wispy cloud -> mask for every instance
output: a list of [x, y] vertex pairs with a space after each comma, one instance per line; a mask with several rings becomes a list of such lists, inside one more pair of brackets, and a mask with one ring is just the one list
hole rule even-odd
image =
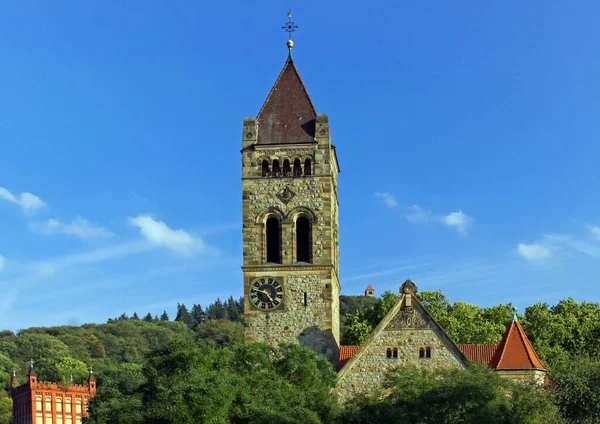
[[456, 211], [442, 217], [442, 221], [448, 226], [451, 227], [456, 228], [460, 235], [467, 235], [467, 230], [470, 226], [473, 220], [473, 218], [469, 216], [464, 213], [460, 209]]
[[73, 236], [82, 239], [105, 239], [113, 237], [113, 233], [104, 227], [98, 226], [81, 217], [78, 217], [70, 223], [63, 223], [55, 219], [49, 219], [44, 222], [34, 222], [29, 225], [30, 230], [35, 233], [46, 235], [57, 234], [64, 234]]
[[588, 225], [588, 227], [589, 229], [596, 239], [600, 240], [600, 226]]
[[34, 214], [37, 210], [43, 209], [47, 207], [46, 203], [37, 196], [31, 193], [27, 192], [23, 192], [17, 195], [15, 195], [8, 190], [0, 186], [0, 198], [20, 206], [25, 214], [29, 216]]
[[370, 279], [375, 277], [379, 277], [388, 275], [392, 275], [403, 271], [412, 270], [416, 269], [430, 266], [435, 263], [431, 262], [429, 263], [425, 263], [415, 264], [398, 267], [386, 269], [369, 273], [360, 274], [346, 279], [348, 281], [352, 281], [366, 279]]
[[4, 256], [0, 255], [0, 270], [1, 272], [4, 268], [5, 264], [5, 260]]
[[444, 215], [434, 214], [432, 211], [425, 209], [418, 205], [411, 205], [408, 209], [404, 216], [407, 221], [414, 225], [432, 223], [441, 223], [452, 229], [456, 229], [460, 235], [466, 236], [468, 228], [472, 225], [474, 219], [470, 216], [466, 214], [461, 210]]
[[134, 218], [129, 218], [129, 223], [139, 228], [141, 235], [153, 244], [165, 247], [178, 254], [188, 255], [198, 252], [206, 247], [202, 240], [181, 229], [173, 230], [167, 224], [162, 221], [157, 221], [149, 215], [140, 215]]
[[551, 257], [551, 251], [550, 247], [540, 243], [528, 244], [522, 243], [517, 244], [517, 251], [520, 256], [529, 261], [537, 261], [545, 259]]
[[404, 218], [409, 222], [413, 224], [424, 223], [430, 221], [432, 217], [431, 211], [424, 209], [418, 205], [412, 205], [408, 208], [409, 212], [405, 214]]
[[383, 203], [390, 208], [395, 208], [399, 206], [399, 204], [393, 194], [388, 192], [376, 192], [375, 191], [374, 196], [382, 200]]

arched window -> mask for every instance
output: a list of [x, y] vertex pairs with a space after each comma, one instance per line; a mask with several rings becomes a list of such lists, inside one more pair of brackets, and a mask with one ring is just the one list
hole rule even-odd
[[398, 350], [399, 349], [395, 348], [393, 350], [393, 356], [394, 358], [398, 358]]
[[304, 176], [311, 175], [311, 160], [307, 158], [305, 161], [304, 166]]
[[432, 348], [428, 347], [426, 349], [426, 358], [431, 358], [431, 349]]
[[281, 176], [281, 172], [279, 162], [278, 160], [274, 160], [272, 170], [273, 176]]
[[311, 255], [312, 251], [311, 223], [309, 219], [303, 216], [297, 218], [296, 223], [296, 261], [299, 262], [311, 263], [312, 261]]
[[281, 233], [279, 221], [276, 217], [269, 217], [266, 222], [266, 256], [267, 262], [274, 263], [281, 263]]
[[262, 177], [270, 175], [269, 164], [267, 160], [263, 160], [262, 163]]
[[301, 164], [299, 159], [295, 159], [293, 169], [293, 175], [297, 177], [298, 176], [302, 176], [302, 171]]
[[290, 163], [288, 159], [285, 159], [283, 163], [283, 176], [288, 177], [289, 177], [292, 175], [290, 165]]
[[391, 348], [387, 348], [386, 355], [386, 356], [388, 359], [392, 358], [392, 352]]
[[420, 348], [419, 351], [419, 358], [424, 358], [425, 356], [425, 352], [424, 348]]

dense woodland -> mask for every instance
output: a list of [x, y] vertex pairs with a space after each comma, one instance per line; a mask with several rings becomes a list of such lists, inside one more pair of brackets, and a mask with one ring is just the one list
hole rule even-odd
[[[540, 303], [528, 307], [519, 319], [552, 376], [552, 385], [544, 390], [502, 379], [485, 367], [473, 365], [466, 370], [431, 370], [399, 369], [391, 373], [384, 388], [371, 396], [358, 396], [344, 408], [340, 407], [332, 393], [337, 375], [325, 359], [300, 346], [283, 346], [277, 349], [261, 344], [243, 344], [242, 302], [231, 297], [225, 302], [218, 300], [207, 307], [178, 305], [176, 317], [124, 314], [103, 324], [24, 329], [15, 334], [10, 331], [0, 331], [0, 424], [11, 423], [11, 401], [8, 394], [11, 371], [16, 368], [20, 382], [25, 382], [30, 359], [34, 358], [39, 380], [84, 383], [87, 379], [89, 366], [93, 366], [99, 387], [97, 397], [91, 402], [89, 424], [187, 423], [370, 423], [383, 422], [422, 423], [480, 422], [497, 423], [600, 423], [600, 304], [566, 299], [552, 306]], [[497, 343], [511, 319], [511, 304], [485, 308], [461, 302], [451, 303], [440, 291], [419, 293], [420, 298], [434, 317], [457, 343]], [[396, 301], [396, 295], [388, 292], [378, 298], [342, 295], [343, 344], [360, 344]]]

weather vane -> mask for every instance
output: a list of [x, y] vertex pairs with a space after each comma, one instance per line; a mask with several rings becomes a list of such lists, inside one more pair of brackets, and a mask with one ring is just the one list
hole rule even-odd
[[292, 15], [291, 10], [290, 8], [287, 14], [288, 18], [288, 22], [286, 22], [282, 28], [286, 32], [289, 34], [289, 38], [291, 41], [291, 34], [299, 27], [294, 23], [296, 22], [291, 21], [291, 17]]

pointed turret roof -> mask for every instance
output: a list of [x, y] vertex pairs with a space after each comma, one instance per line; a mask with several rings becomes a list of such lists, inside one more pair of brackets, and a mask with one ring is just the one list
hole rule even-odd
[[531, 369], [546, 370], [536, 352], [517, 319], [513, 319], [510, 325], [505, 332], [502, 339], [497, 348], [492, 359], [489, 364], [491, 368], [498, 370], [518, 370]]
[[28, 376], [32, 377], [33, 376], [37, 376], [37, 375], [34, 369], [34, 365], [33, 358], [30, 362], [30, 367], [29, 371]]
[[368, 285], [366, 289], [368, 291], [374, 291], [374, 288], [370, 285]]
[[280, 144], [303, 143], [315, 143], [315, 125], [317, 112], [296, 67], [292, 58], [290, 44], [290, 52], [283, 68], [260, 111], [257, 117], [258, 129], [257, 144]]

